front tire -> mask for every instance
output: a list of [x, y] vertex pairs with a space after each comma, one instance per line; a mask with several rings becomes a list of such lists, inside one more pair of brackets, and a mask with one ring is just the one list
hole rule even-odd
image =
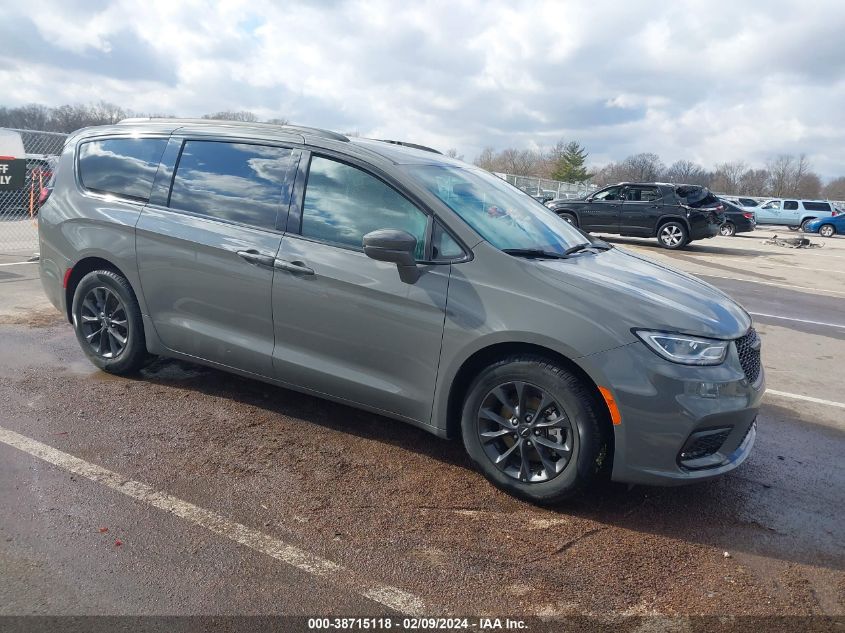
[[600, 403], [580, 378], [568, 370], [542, 357], [526, 355], [507, 358], [484, 369], [473, 382], [465, 398], [461, 422], [464, 445], [472, 461], [491, 483], [510, 494], [538, 504], [553, 504], [570, 497], [591, 483], [600, 471], [607, 456], [608, 443], [604, 431], [604, 420]]
[[670, 221], [661, 225], [658, 230], [657, 237], [659, 243], [662, 247], [673, 250], [682, 248], [690, 241], [688, 231], [685, 225], [680, 222], [674, 221]]
[[84, 276], [75, 289], [72, 306], [73, 323], [78, 342], [91, 362], [104, 371], [115, 374], [129, 374], [138, 371], [148, 359], [140, 307], [136, 297], [128, 281], [116, 272], [109, 270], [96, 270]]
[[736, 235], [736, 226], [731, 222], [727, 221], [722, 224], [719, 230], [720, 235], [728, 237]]
[[829, 238], [835, 236], [836, 230], [834, 226], [830, 224], [825, 224], [820, 227], [819, 232], [822, 237]]

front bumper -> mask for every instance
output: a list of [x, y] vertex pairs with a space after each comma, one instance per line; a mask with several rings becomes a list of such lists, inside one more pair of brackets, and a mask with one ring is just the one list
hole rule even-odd
[[[731, 345], [727, 359], [720, 366], [702, 367], [674, 364], [659, 357], [640, 342], [631, 344], [581, 359], [587, 372], [601, 385], [611, 390], [621, 413], [621, 423], [614, 426], [614, 455], [612, 479], [619, 482], [660, 485], [676, 485], [709, 479], [734, 469], [748, 457], [756, 437], [755, 420], [765, 388], [765, 378], [762, 370], [753, 384], [749, 382], [740, 364], [735, 345]], [[708, 435], [710, 431], [718, 431], [720, 440], [715, 450], [703, 458], [690, 458], [689, 449], [697, 437]]]

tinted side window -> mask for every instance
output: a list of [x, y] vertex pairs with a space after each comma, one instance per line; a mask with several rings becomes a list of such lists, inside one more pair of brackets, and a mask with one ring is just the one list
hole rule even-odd
[[784, 207], [783, 205], [784, 210], [797, 210], [798, 208], [798, 202], [796, 201], [784, 201]]
[[628, 201], [643, 202], [648, 202], [660, 200], [661, 196], [657, 187], [641, 187], [633, 186], [626, 189], [625, 199]]
[[126, 139], [122, 138], [83, 142], [78, 148], [78, 166], [80, 179], [84, 187], [93, 191], [112, 194], [141, 201], [148, 201], [150, 192], [167, 139], [163, 138], [140, 138]]
[[168, 206], [195, 213], [263, 228], [274, 228], [279, 207], [288, 208], [292, 176], [292, 149], [239, 143], [208, 141], [186, 141], [177, 166]]
[[780, 207], [780, 201], [770, 201], [762, 206], [761, 208], [764, 209], [779, 209]]
[[596, 194], [592, 199], [599, 201], [610, 201], [617, 200], [621, 199], [621, 187], [611, 187]]
[[311, 162], [303, 207], [301, 235], [323, 241], [361, 249], [364, 235], [377, 229], [401, 229], [417, 237], [416, 259], [423, 259], [427, 216], [401, 194], [373, 176], [357, 168], [316, 155]]
[[811, 211], [823, 211], [830, 212], [831, 210], [829, 203], [819, 202], [811, 202], [807, 201], [803, 203], [806, 210]]

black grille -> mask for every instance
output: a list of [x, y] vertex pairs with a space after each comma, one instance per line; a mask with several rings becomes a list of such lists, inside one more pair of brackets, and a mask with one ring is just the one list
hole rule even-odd
[[709, 456], [717, 452], [727, 438], [731, 430], [730, 427], [713, 432], [707, 432], [691, 436], [681, 453], [680, 458], [682, 462], [698, 459]]
[[747, 334], [735, 341], [740, 363], [748, 380], [753, 384], [760, 375], [761, 369], [760, 339], [756, 331], [752, 328]]

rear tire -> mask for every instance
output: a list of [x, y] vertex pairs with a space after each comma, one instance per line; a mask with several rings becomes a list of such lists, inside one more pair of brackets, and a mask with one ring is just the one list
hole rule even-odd
[[106, 372], [122, 375], [136, 372], [147, 363], [148, 357], [140, 308], [135, 294], [127, 280], [116, 272], [109, 270], [98, 270], [87, 274], [81, 279], [74, 292], [72, 307], [73, 324], [77, 339], [83, 351], [93, 364]]
[[729, 221], [724, 222], [719, 229], [720, 235], [728, 237], [736, 235], [736, 228], [734, 224]]
[[676, 250], [684, 247], [690, 241], [688, 231], [686, 227], [683, 223], [676, 221], [670, 221], [664, 223], [658, 228], [657, 237], [659, 244], [663, 247], [672, 250]]
[[825, 224], [820, 227], [819, 232], [822, 237], [828, 238], [833, 237], [836, 233], [835, 227], [831, 224]]
[[590, 484], [606, 464], [608, 446], [603, 405], [582, 380], [570, 371], [542, 357], [530, 355], [520, 355], [507, 358], [484, 369], [472, 383], [465, 398], [461, 422], [464, 445], [472, 461], [491, 483], [510, 494], [538, 504], [554, 504], [572, 496]]
[[579, 226], [578, 221], [574, 214], [566, 212], [562, 212], [558, 214], [561, 219], [570, 224], [577, 227]]

